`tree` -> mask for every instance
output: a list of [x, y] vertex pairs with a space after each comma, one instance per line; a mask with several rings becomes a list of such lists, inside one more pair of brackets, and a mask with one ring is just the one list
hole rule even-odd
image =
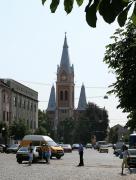
[[[124, 26], [125, 23], [127, 19], [127, 17], [129, 10], [133, 8], [132, 15], [131, 13], [131, 18], [134, 24], [136, 25], [136, 0], [88, 0], [88, 4], [86, 6], [85, 10], [86, 16], [86, 20], [89, 26], [94, 27], [96, 27], [97, 17], [97, 13], [99, 13], [103, 18], [105, 22], [110, 23], [114, 22], [116, 18], [118, 22], [121, 27]], [[68, 14], [72, 11], [74, 2], [74, 0], [64, 0], [64, 8], [67, 14]], [[60, 2], [60, 0], [52, 0], [50, 6], [51, 12], [54, 14]], [[76, 1], [79, 7], [80, 6], [83, 4], [84, 0], [76, 0]], [[46, 1], [47, 0], [42, 0], [42, 4], [44, 5]]]
[[76, 122], [75, 132], [74, 139], [75, 142], [79, 142], [80, 141], [85, 144], [91, 141], [91, 137], [95, 135], [97, 141], [106, 139], [107, 134], [107, 130], [109, 123], [107, 111], [106, 112], [105, 108], [99, 108], [96, 104], [92, 103], [88, 103], [87, 109], [85, 111], [82, 115]]
[[71, 118], [67, 118], [69, 119], [65, 119], [65, 120], [60, 122], [58, 126], [58, 137], [59, 141], [62, 141], [64, 143], [71, 143], [71, 145], [74, 141], [74, 137], [75, 123], [75, 119]]
[[[115, 94], [119, 99], [119, 104], [116, 108], [122, 108], [124, 113], [125, 112], [129, 112], [129, 117], [128, 115], [129, 120], [135, 121], [136, 115], [136, 98], [135, 94], [136, 90], [136, 30], [134, 24], [133, 25], [131, 21], [129, 21], [126, 26], [125, 28], [121, 28], [117, 29], [113, 36], [110, 38], [112, 38], [114, 42], [113, 43], [106, 46], [106, 50], [104, 60], [105, 63], [108, 64], [109, 69], [116, 75], [116, 82], [114, 82], [110, 87], [113, 89], [108, 93]], [[135, 123], [130, 122], [132, 123], [127, 123], [127, 125], [130, 125]]]
[[136, 111], [132, 111], [134, 112], [130, 112], [128, 116], [128, 121], [125, 126], [126, 128], [130, 128], [130, 131], [131, 133], [136, 130]]
[[2, 139], [0, 139], [4, 141], [2, 142], [6, 144], [7, 143], [8, 135], [8, 127], [6, 123], [2, 122], [0, 122], [0, 131]]
[[35, 134], [46, 135], [51, 135], [52, 137], [52, 132], [51, 123], [48, 117], [47, 116], [45, 111], [41, 111], [39, 108], [38, 113], [38, 127], [35, 132]]
[[91, 124], [90, 127], [91, 136], [94, 135], [96, 136], [97, 141], [104, 140], [106, 138], [107, 134], [107, 130], [109, 125], [108, 114], [105, 108], [99, 108], [96, 104], [92, 103], [88, 103], [88, 107], [87, 108], [85, 117], [89, 119]]
[[27, 126], [24, 120], [20, 119], [19, 120], [13, 121], [13, 122], [9, 127], [9, 135], [14, 137], [15, 140], [21, 140], [25, 135], [29, 133], [28, 127]]
[[118, 140], [118, 129], [116, 127], [115, 129], [111, 128], [109, 134], [109, 142], [113, 144], [115, 144]]

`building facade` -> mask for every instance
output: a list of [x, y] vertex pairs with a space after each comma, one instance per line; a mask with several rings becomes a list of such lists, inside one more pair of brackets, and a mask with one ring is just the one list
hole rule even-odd
[[85, 91], [85, 89], [84, 85], [82, 85], [79, 100], [78, 106], [79, 107], [75, 108], [75, 92], [74, 73], [74, 66], [70, 64], [70, 59], [66, 34], [65, 35], [64, 42], [61, 59], [60, 64], [57, 68], [56, 92], [54, 86], [52, 86], [48, 104], [47, 110], [46, 110], [48, 117], [52, 123], [52, 127], [56, 130], [60, 121], [71, 118], [75, 118], [76, 120], [75, 116], [77, 117], [83, 112], [84, 112], [87, 106]]
[[11, 101], [11, 90], [7, 84], [0, 80], [0, 122], [4, 122], [5, 124], [9, 125], [11, 121], [11, 105], [10, 107]]
[[26, 123], [29, 129], [31, 129], [33, 132], [37, 127], [38, 129], [38, 92], [37, 92], [22, 84], [14, 80], [10, 79], [1, 79], [0, 82], [0, 122], [3, 122], [9, 125], [10, 124], [14, 121], [19, 120], [24, 120]]

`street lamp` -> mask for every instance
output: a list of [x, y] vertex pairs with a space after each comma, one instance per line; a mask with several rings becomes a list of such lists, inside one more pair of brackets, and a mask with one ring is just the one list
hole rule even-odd
[[3, 137], [4, 144], [6, 144], [5, 139], [5, 132], [6, 130], [4, 126], [1, 130], [2, 134], [2, 139]]
[[108, 96], [106, 95], [102, 98], [107, 99], [108, 99]]

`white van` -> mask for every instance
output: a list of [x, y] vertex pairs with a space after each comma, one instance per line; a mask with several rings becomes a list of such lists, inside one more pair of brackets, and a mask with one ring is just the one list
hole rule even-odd
[[23, 139], [20, 144], [20, 146], [24, 146], [24, 147], [29, 145], [31, 142], [33, 146], [41, 146], [43, 144], [48, 144], [50, 146], [51, 150], [51, 158], [53, 157], [57, 157], [55, 158], [59, 159], [64, 155], [64, 151], [63, 148], [56, 143], [55, 142], [53, 139], [48, 136], [38, 135], [25, 135]]

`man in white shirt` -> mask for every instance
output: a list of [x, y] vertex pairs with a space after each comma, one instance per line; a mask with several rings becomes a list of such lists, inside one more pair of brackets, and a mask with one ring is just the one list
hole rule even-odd
[[124, 166], [129, 169], [129, 170], [131, 174], [131, 170], [127, 163], [127, 159], [129, 156], [128, 148], [129, 147], [125, 146], [124, 145], [122, 154], [123, 156], [122, 166], [122, 170], [121, 174], [123, 175]]

